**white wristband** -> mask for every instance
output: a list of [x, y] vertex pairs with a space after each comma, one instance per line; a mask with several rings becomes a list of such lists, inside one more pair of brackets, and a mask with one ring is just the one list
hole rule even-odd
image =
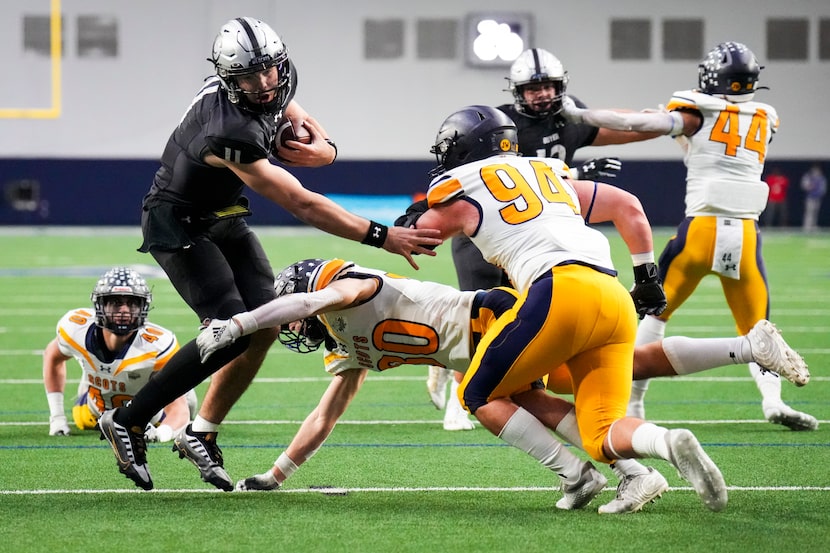
[[632, 261], [633, 266], [638, 266], [642, 265], [646, 263], [654, 263], [654, 251], [639, 253], [631, 255]]
[[683, 118], [681, 114], [677, 111], [673, 111], [668, 114], [671, 116], [672, 126], [668, 134], [670, 136], [673, 138], [682, 135], [684, 131], [685, 123]]
[[288, 456], [284, 451], [277, 459], [274, 464], [282, 473], [285, 477], [286, 480], [299, 468]]
[[249, 312], [243, 312], [237, 314], [232, 317], [232, 321], [241, 329], [241, 336], [249, 335], [258, 330], [258, 325], [255, 317]]
[[51, 417], [62, 416], [64, 415], [64, 396], [63, 392], [46, 392], [47, 400]]

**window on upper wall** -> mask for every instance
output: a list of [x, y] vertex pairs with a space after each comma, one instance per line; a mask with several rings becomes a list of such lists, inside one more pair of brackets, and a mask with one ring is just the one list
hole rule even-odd
[[647, 60], [651, 58], [651, 21], [647, 19], [611, 19], [611, 49], [610, 56], [612, 60]]
[[[51, 41], [50, 16], [30, 15], [23, 16], [23, 52], [46, 57], [51, 57]], [[61, 44], [63, 53], [63, 33], [62, 35]], [[63, 19], [61, 19], [61, 27], [64, 28]]]
[[112, 16], [84, 15], [77, 17], [77, 52], [79, 58], [113, 58], [118, 56], [118, 23], [116, 18]]
[[830, 19], [819, 19], [819, 25], [818, 58], [821, 60], [830, 60]]
[[402, 19], [388, 19], [380, 20], [366, 19], [364, 23], [364, 55], [365, 59], [394, 59], [403, 57], [403, 51], [404, 23]]
[[808, 57], [809, 19], [768, 19], [766, 24], [767, 46], [767, 60], [782, 60], [805, 61]]
[[457, 46], [458, 28], [457, 21], [452, 19], [418, 19], [417, 24], [417, 55], [419, 59], [454, 59], [457, 54]]
[[700, 60], [703, 56], [703, 46], [704, 24], [703, 19], [665, 19], [662, 24], [662, 54], [664, 60]]

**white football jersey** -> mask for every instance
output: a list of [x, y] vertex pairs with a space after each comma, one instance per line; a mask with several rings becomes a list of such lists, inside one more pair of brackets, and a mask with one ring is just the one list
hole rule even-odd
[[614, 274], [609, 242], [602, 233], [586, 225], [576, 192], [568, 181], [569, 172], [563, 161], [556, 159], [498, 155], [449, 170], [432, 181], [427, 194], [429, 205], [433, 206], [462, 196], [479, 208], [481, 219], [478, 230], [470, 237], [488, 262], [504, 269], [519, 292], [527, 291], [533, 281], [556, 265], [570, 261], [591, 265]]
[[[382, 371], [404, 365], [436, 365], [465, 371], [470, 361], [473, 346], [470, 326], [471, 310], [476, 291], [463, 292], [443, 284], [418, 281], [377, 270], [354, 266], [337, 277], [360, 278], [373, 278], [379, 280], [379, 288], [372, 298], [360, 305], [326, 313], [318, 316], [338, 345], [334, 351], [325, 350], [325, 366], [329, 373], [336, 374], [348, 369], [363, 368], [374, 371]], [[324, 288], [329, 281], [319, 280], [313, 284], [316, 290]], [[329, 264], [342, 264], [343, 260], [332, 260]]]
[[686, 216], [720, 216], [757, 219], [767, 204], [768, 187], [761, 178], [769, 144], [779, 125], [778, 114], [771, 105], [753, 101], [735, 103], [720, 97], [689, 90], [675, 92], [666, 109], [671, 111], [686, 108], [698, 110], [703, 118], [702, 126], [696, 134], [685, 138], [688, 142], [684, 160], [687, 167], [686, 202]]
[[130, 343], [110, 361], [99, 358], [102, 354], [95, 329], [95, 313], [93, 309], [81, 308], [70, 311], [61, 318], [57, 325], [57, 342], [62, 354], [75, 358], [83, 368], [81, 387], [88, 386], [87, 402], [92, 414], [98, 417], [105, 410], [124, 406], [149, 379], [154, 372], [160, 370], [179, 348], [175, 334], [162, 327], [147, 323], [138, 329]]

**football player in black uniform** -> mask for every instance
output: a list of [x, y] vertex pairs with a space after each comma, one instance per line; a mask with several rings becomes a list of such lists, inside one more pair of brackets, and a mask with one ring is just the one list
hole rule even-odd
[[[292, 100], [297, 88], [297, 73], [279, 36], [266, 23], [246, 17], [231, 20], [221, 27], [213, 45], [212, 60], [217, 74], [207, 79], [169, 139], [151, 188], [143, 200], [142, 219], [143, 243], [139, 251], [149, 252], [164, 270], [179, 293], [202, 321], [229, 317], [238, 312], [257, 307], [275, 298], [273, 271], [263, 248], [243, 217], [250, 214], [247, 200], [242, 194], [246, 186], [291, 212], [298, 219], [328, 232], [403, 255], [417, 269], [412, 253], [435, 254], [421, 245], [439, 244], [436, 232], [391, 228], [352, 214], [324, 196], [307, 190], [287, 171], [271, 162], [270, 157], [277, 154], [294, 165], [317, 166], [333, 162], [337, 150], [320, 125]], [[224, 469], [221, 452], [215, 441], [219, 424], [253, 379], [277, 333], [271, 329], [256, 333], [201, 365], [195, 341], [185, 345], [125, 408], [104, 412], [99, 426], [117, 456], [120, 471], [145, 490], [154, 486], [146, 465], [146, 446], [141, 432], [152, 415], [215, 372], [198, 417], [174, 437], [174, 449], [199, 467], [203, 480], [229, 492], [234, 484]], [[304, 121], [312, 141], [310, 145], [296, 143], [296, 152], [274, 150], [274, 134], [283, 117]]]
[[[660, 133], [620, 131], [567, 121], [562, 114], [562, 102], [566, 95], [568, 76], [561, 62], [552, 53], [540, 48], [525, 50], [512, 64], [508, 80], [515, 102], [498, 106], [517, 125], [519, 152], [523, 156], [558, 158], [572, 166], [576, 150], [583, 147], [630, 143], [657, 137]], [[501, 269], [485, 261], [476, 247], [468, 237], [460, 235], [451, 239], [452, 255], [460, 290], [489, 289], [498, 286], [510, 286], [509, 280]], [[595, 158], [571, 169], [574, 178], [590, 180], [615, 177], [621, 166], [619, 158]], [[439, 407], [435, 398], [443, 398], [448, 375], [441, 368], [430, 368], [427, 386], [434, 404]], [[459, 426], [465, 422], [461, 414], [455, 414], [451, 425]], [[447, 413], [460, 411], [454, 406], [452, 396], [447, 404]], [[574, 97], [570, 97], [578, 107], [584, 107], [583, 103]]]
[[[614, 177], [621, 168], [620, 160], [612, 157], [592, 159], [576, 167], [572, 167], [575, 151], [582, 147], [622, 144], [654, 138], [662, 135], [655, 133], [619, 131], [580, 123], [571, 123], [562, 116], [562, 101], [565, 96], [569, 78], [560, 60], [544, 49], [532, 48], [523, 52], [512, 64], [509, 77], [509, 91], [513, 94], [515, 102], [498, 106], [517, 125], [519, 152], [522, 156], [549, 157], [563, 160], [571, 169], [574, 178], [589, 180]], [[500, 285], [509, 285], [502, 271], [483, 260], [477, 249], [467, 237], [459, 236], [452, 239], [452, 253], [460, 290], [488, 289]], [[577, 106], [584, 107], [583, 103], [574, 97], [570, 96]]]

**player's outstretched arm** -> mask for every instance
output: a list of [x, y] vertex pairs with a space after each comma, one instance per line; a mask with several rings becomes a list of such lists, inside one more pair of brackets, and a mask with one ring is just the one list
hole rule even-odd
[[362, 385], [368, 372], [368, 369], [350, 369], [335, 375], [317, 406], [307, 417], [285, 451], [278, 457], [270, 471], [244, 479], [238, 482], [236, 487], [238, 491], [268, 490], [279, 489], [284, 481], [288, 478], [321, 447], [348, 406]]
[[428, 255], [436, 255], [424, 246], [441, 244], [436, 232], [425, 229], [390, 229], [384, 225], [373, 222], [352, 213], [323, 195], [306, 189], [295, 177], [283, 169], [272, 164], [265, 158], [249, 164], [224, 163], [242, 179], [245, 184], [264, 197], [283, 207], [300, 220], [331, 234], [377, 247], [382, 247], [388, 251], [404, 256], [414, 268], [418, 270], [418, 265], [412, 260], [412, 252]]

